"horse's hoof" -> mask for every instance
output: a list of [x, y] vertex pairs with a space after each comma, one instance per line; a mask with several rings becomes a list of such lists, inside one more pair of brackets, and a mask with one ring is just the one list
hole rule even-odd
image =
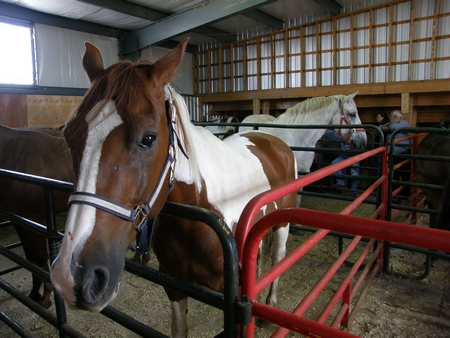
[[43, 308], [48, 309], [51, 307], [52, 303], [51, 301], [39, 301], [38, 304], [39, 302], [39, 306], [40, 304]]

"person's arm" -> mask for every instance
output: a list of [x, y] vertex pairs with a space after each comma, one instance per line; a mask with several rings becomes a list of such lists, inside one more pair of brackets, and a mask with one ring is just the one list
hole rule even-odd
[[385, 124], [379, 126], [381, 130], [386, 131], [390, 130], [390, 127], [391, 123], [389, 122]]
[[408, 122], [404, 120], [400, 120], [400, 121], [396, 123], [392, 123], [390, 124], [390, 128], [391, 130], [395, 130], [403, 127], [409, 127], [409, 123]]

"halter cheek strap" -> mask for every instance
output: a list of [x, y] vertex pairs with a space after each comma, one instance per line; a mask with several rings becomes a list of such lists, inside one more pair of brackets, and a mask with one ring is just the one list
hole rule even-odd
[[75, 204], [82, 204], [91, 206], [109, 213], [132, 223], [133, 227], [138, 231], [142, 225], [147, 219], [149, 214], [152, 209], [154, 204], [162, 189], [166, 177], [170, 172], [169, 185], [169, 193], [173, 188], [175, 179], [173, 178], [174, 166], [176, 161], [175, 152], [175, 138], [182, 153], [188, 158], [176, 131], [176, 110], [173, 104], [173, 97], [170, 88], [167, 86], [169, 94], [168, 100], [171, 111], [171, 120], [169, 124], [169, 152], [163, 168], [153, 192], [146, 203], [140, 205], [133, 209], [118, 203], [96, 194], [80, 191], [73, 192], [69, 199], [68, 205]]
[[[351, 128], [348, 134], [348, 137], [346, 138], [343, 137], [341, 133], [342, 129], [339, 129], [338, 132], [339, 137], [346, 143], [348, 143], [350, 140], [354, 132], [365, 132], [365, 130], [364, 128], [360, 128], [356, 129], [357, 128]], [[349, 125], [351, 124], [347, 117], [345, 116], [343, 104], [342, 99], [340, 105], [341, 106], [340, 121], [340, 125], [342, 125], [344, 121], [345, 123], [345, 124]]]

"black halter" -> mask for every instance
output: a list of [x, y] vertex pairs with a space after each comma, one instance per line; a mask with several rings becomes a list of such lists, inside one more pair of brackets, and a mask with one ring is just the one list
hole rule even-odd
[[176, 160], [175, 151], [175, 138], [182, 153], [188, 158], [176, 131], [176, 110], [173, 104], [173, 97], [170, 87], [167, 86], [168, 92], [168, 101], [171, 111], [171, 120], [169, 123], [169, 152], [153, 193], [145, 203], [140, 205], [133, 209], [118, 203], [96, 194], [80, 191], [76, 191], [72, 193], [69, 199], [68, 205], [75, 204], [85, 204], [107, 212], [125, 220], [132, 222], [133, 227], [138, 231], [142, 225], [147, 219], [149, 214], [152, 209], [155, 202], [162, 189], [166, 177], [170, 172], [169, 185], [169, 191], [173, 190], [174, 182], [173, 172]]

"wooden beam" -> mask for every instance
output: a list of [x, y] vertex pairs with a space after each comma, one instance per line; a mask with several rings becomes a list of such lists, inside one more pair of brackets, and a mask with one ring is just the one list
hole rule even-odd
[[[244, 1], [226, 0], [209, 2], [204, 6], [195, 7], [189, 10], [169, 16], [150, 25], [130, 32], [124, 42], [123, 52], [132, 52], [136, 49], [142, 49], [148, 46], [161, 42], [186, 33], [196, 28], [216, 22], [238, 14], [241, 12], [257, 8], [258, 6], [267, 5], [275, 0], [248, 0]], [[136, 48], [136, 39], [139, 45]]]
[[358, 91], [358, 96], [367, 95], [376, 95], [397, 94], [408, 93], [412, 94], [417, 93], [441, 93], [446, 95], [450, 95], [450, 79], [438, 79], [440, 80], [418, 81], [412, 81], [385, 83], [367, 84], [342, 85], [336, 86], [306, 87], [262, 90], [258, 90], [242, 92], [231, 92], [225, 93], [203, 94], [199, 95], [201, 101], [206, 103], [232, 101], [243, 101], [257, 99], [265, 100], [282, 99], [299, 99], [320, 96], [327, 96], [339, 94], [343, 94], [347, 95]]
[[409, 93], [402, 93], [401, 96], [401, 110], [403, 114], [405, 119], [409, 122], [412, 127], [416, 125], [416, 120], [417, 120], [414, 115], [413, 117], [413, 106], [412, 95]]
[[260, 100], [256, 99], [254, 100], [253, 101], [253, 114], [259, 114], [261, 113]]
[[[450, 97], [449, 93], [443, 92], [441, 93], [418, 93], [413, 96], [413, 105], [416, 106], [440, 106], [445, 105], [449, 106], [450, 104]], [[450, 113], [450, 107], [446, 109], [449, 111], [449, 115]]]
[[270, 110], [269, 101], [267, 100], [263, 100], [262, 105], [262, 113], [265, 114], [270, 114]]

